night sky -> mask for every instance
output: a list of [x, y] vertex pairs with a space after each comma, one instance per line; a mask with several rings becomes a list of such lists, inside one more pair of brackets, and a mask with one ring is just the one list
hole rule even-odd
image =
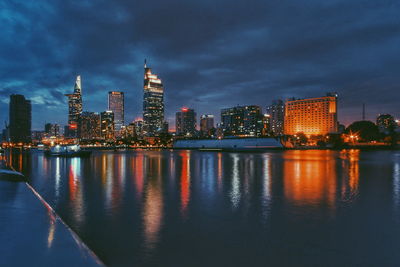
[[0, 0], [0, 123], [8, 119], [9, 94], [20, 93], [31, 99], [33, 104], [33, 129], [42, 129], [45, 122], [55, 122], [64, 125], [67, 121], [67, 103], [64, 94], [72, 92], [76, 75], [82, 74], [84, 110], [98, 112], [107, 109], [107, 92], [112, 89], [126, 92], [126, 122], [141, 116], [142, 105], [143, 63], [146, 57], [148, 64], [163, 81], [165, 86], [166, 117], [173, 129], [175, 112], [182, 106], [194, 108], [198, 115], [206, 113], [214, 114], [220, 120], [220, 109], [236, 105], [258, 104], [264, 108], [274, 99], [293, 97], [318, 97], [332, 90], [339, 93], [339, 121], [345, 124], [361, 119], [362, 103], [366, 102], [367, 118], [374, 121], [378, 113], [388, 113], [400, 117], [399, 105], [400, 71], [400, 1], [308, 1], [262, 0], [230, 1], [211, 0], [191, 1], [185, 0], [143, 1], [92, 1], [38, 0], [32, 1]]

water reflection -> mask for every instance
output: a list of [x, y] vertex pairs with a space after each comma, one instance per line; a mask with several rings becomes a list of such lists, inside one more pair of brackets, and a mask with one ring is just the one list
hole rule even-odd
[[81, 174], [81, 165], [80, 167], [81, 159], [79, 158], [72, 158], [70, 162], [68, 179], [70, 203], [73, 207], [72, 212], [74, 219], [78, 226], [79, 226], [84, 222], [85, 218], [84, 216], [85, 212], [85, 203], [83, 199], [83, 193], [84, 189], [82, 187], [82, 183], [80, 182]]
[[341, 191], [341, 196], [342, 200], [347, 202], [352, 201], [356, 198], [358, 194], [359, 178], [359, 162], [360, 150], [345, 150], [340, 153], [340, 157], [342, 160], [342, 169], [344, 173], [343, 176]]
[[400, 220], [399, 216], [400, 210], [399, 212], [400, 206], [400, 154], [395, 154], [393, 158], [393, 204], [395, 211], [397, 215], [397, 220]]
[[332, 156], [330, 151], [315, 151], [311, 150], [305, 151], [295, 150], [293, 151], [286, 151], [284, 154], [284, 193], [287, 200], [297, 205], [303, 205], [314, 206], [322, 204], [327, 204], [330, 208], [334, 208], [336, 191], [337, 175], [335, 165], [335, 160]]
[[237, 208], [240, 202], [241, 196], [240, 186], [239, 167], [239, 156], [236, 154], [232, 154], [233, 165], [232, 170], [232, 186], [231, 191], [230, 193], [232, 206], [235, 208]]
[[143, 190], [144, 182], [144, 177], [145, 173], [144, 172], [145, 168], [144, 163], [144, 154], [140, 153], [137, 156], [132, 159], [134, 163], [133, 162], [135, 172], [134, 173], [134, 180], [136, 187], [136, 191], [138, 199], [139, 198], [141, 198]]
[[272, 173], [271, 160], [270, 155], [263, 155], [263, 173], [262, 194], [262, 207], [263, 217], [266, 219], [268, 217], [268, 213], [270, 209], [270, 205], [272, 200], [271, 195], [271, 185]]
[[[60, 196], [60, 183], [61, 177], [60, 166], [60, 162], [61, 160], [58, 156], [55, 160], [56, 162], [55, 179], [55, 191], [56, 201], [58, 201]], [[41, 157], [41, 160], [43, 160], [43, 157]]]
[[49, 219], [49, 228], [47, 242], [47, 247], [50, 248], [51, 248], [55, 237], [56, 223], [56, 218], [52, 210], [48, 207], [47, 206], [47, 211]]
[[[304, 251], [305, 242], [315, 244], [319, 253], [323, 253], [324, 242], [331, 242], [337, 236], [321, 237], [327, 231], [322, 227], [337, 228], [338, 242], [343, 249], [343, 238], [351, 227], [351, 234], [358, 233], [357, 239], [366, 238], [365, 227], [352, 227], [347, 221], [368, 222], [367, 213], [377, 207], [385, 207], [398, 216], [400, 204], [400, 156], [391, 152], [380, 154], [374, 152], [366, 153], [355, 150], [333, 151], [287, 151], [259, 153], [237, 153], [186, 151], [137, 151], [124, 152], [104, 151], [95, 151], [89, 159], [78, 159], [46, 158], [41, 154], [33, 155], [31, 161], [24, 160], [25, 155], [14, 155], [12, 161], [17, 167], [28, 162], [34, 166], [31, 170], [32, 183], [48, 202], [54, 204], [66, 222], [105, 259], [113, 266], [163, 266], [178, 266], [176, 259], [183, 255], [182, 266], [190, 266], [190, 260], [201, 262], [212, 257], [219, 263], [230, 257], [240, 260], [254, 258], [267, 265], [266, 256], [258, 251], [268, 251], [268, 257], [279, 261], [287, 253], [307, 255]], [[48, 247], [53, 246], [56, 231], [54, 220], [49, 213]], [[289, 247], [267, 246], [266, 241], [290, 244]], [[377, 174], [384, 171], [391, 179], [378, 179]], [[339, 220], [339, 224], [324, 225], [320, 223]], [[366, 157], [374, 164], [361, 164]], [[379, 219], [384, 215], [389, 216], [382, 208]], [[343, 230], [339, 228], [344, 224], [350, 228]], [[381, 156], [391, 155], [389, 160]], [[362, 174], [369, 179], [360, 179]], [[394, 205], [396, 210], [391, 209], [390, 203]]]
[[187, 208], [190, 198], [190, 151], [186, 150], [188, 151], [182, 151], [180, 154], [182, 162], [181, 173], [180, 187], [181, 207], [181, 213], [183, 217], [185, 217]]
[[149, 164], [151, 168], [149, 170], [149, 175], [146, 179], [146, 183], [144, 200], [143, 213], [144, 235], [144, 246], [148, 253], [156, 247], [159, 237], [159, 232], [162, 225], [163, 213], [163, 208], [162, 181], [162, 177], [159, 175], [153, 175], [160, 172], [161, 166], [160, 157], [149, 157]]
[[217, 155], [218, 166], [217, 167], [217, 174], [218, 186], [218, 190], [221, 191], [222, 187], [222, 177], [223, 171], [222, 158], [222, 154], [220, 151]]

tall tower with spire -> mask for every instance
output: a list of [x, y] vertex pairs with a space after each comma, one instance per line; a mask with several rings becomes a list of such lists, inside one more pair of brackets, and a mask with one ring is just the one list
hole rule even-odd
[[68, 98], [68, 105], [69, 109], [68, 118], [68, 125], [67, 130], [68, 130], [65, 134], [66, 136], [71, 137], [77, 138], [78, 136], [78, 125], [80, 117], [82, 113], [82, 96], [81, 75], [77, 75], [74, 87], [74, 92], [71, 94], [65, 94]]
[[164, 88], [161, 79], [157, 75], [152, 73], [151, 68], [147, 67], [147, 62], [145, 59], [144, 66], [144, 87], [143, 110], [144, 132], [146, 136], [156, 136], [163, 131], [164, 119]]

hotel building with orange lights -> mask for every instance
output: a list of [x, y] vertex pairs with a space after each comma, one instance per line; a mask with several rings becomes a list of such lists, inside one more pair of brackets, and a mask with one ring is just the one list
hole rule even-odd
[[284, 126], [284, 135], [294, 135], [301, 132], [308, 136], [313, 135], [324, 135], [330, 133], [335, 133], [338, 131], [337, 112], [337, 93], [330, 93], [324, 97], [310, 98], [306, 99], [290, 100], [286, 101], [285, 105]]

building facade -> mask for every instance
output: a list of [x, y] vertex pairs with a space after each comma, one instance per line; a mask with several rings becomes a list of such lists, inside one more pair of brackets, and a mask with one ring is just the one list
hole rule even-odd
[[46, 123], [45, 126], [45, 133], [48, 137], [52, 136], [56, 137], [60, 136], [60, 125], [58, 124]]
[[294, 135], [298, 133], [303, 133], [308, 136], [313, 135], [324, 135], [330, 133], [338, 133], [337, 108], [337, 94], [328, 94], [327, 96], [323, 97], [294, 100], [286, 101], [285, 105], [284, 120], [284, 135]]
[[177, 135], [186, 136], [195, 136], [196, 134], [196, 112], [192, 109], [184, 107], [185, 108], [181, 108], [181, 111], [176, 113], [176, 133]]
[[276, 136], [278, 136], [283, 135], [284, 131], [284, 109], [285, 111], [284, 102], [281, 100], [276, 100], [272, 102], [272, 104], [266, 107], [266, 114], [268, 114], [269, 118], [269, 129], [270, 133]]
[[200, 132], [202, 136], [209, 136], [211, 135], [211, 131], [214, 129], [214, 115], [205, 114], [200, 116]]
[[111, 110], [114, 114], [114, 124], [116, 133], [118, 136], [121, 129], [124, 124], [124, 94], [123, 92], [115, 91], [112, 91], [108, 92], [108, 110]]
[[164, 120], [164, 89], [163, 84], [160, 78], [156, 75], [151, 72], [151, 68], [147, 67], [146, 61], [144, 67], [144, 87], [143, 110], [144, 134], [148, 136], [155, 136], [162, 132]]
[[9, 127], [9, 138], [11, 142], [16, 143], [31, 143], [31, 101], [26, 99], [23, 95], [15, 94], [10, 95], [9, 114], [9, 120], [10, 118]]
[[263, 116], [260, 107], [255, 105], [251, 105], [249, 106], [238, 106], [221, 110], [221, 126], [223, 130], [225, 136], [233, 135], [234, 136], [257, 136], [261, 135], [262, 130], [263, 126]]
[[81, 140], [90, 140], [99, 139], [101, 138], [100, 119], [100, 115], [99, 113], [91, 112], [83, 112], [80, 117], [79, 126], [79, 135]]
[[105, 111], [100, 113], [100, 123], [101, 135], [102, 139], [103, 139], [107, 141], [111, 141], [115, 139], [114, 120], [114, 113], [111, 111]]
[[82, 76], [78, 75], [74, 86], [74, 92], [71, 94], [65, 94], [68, 98], [68, 105], [69, 109], [68, 118], [68, 127], [66, 127], [66, 132], [64, 133], [66, 137], [70, 137], [74, 138], [78, 137], [78, 127], [79, 119], [82, 113], [82, 94], [81, 77]]

